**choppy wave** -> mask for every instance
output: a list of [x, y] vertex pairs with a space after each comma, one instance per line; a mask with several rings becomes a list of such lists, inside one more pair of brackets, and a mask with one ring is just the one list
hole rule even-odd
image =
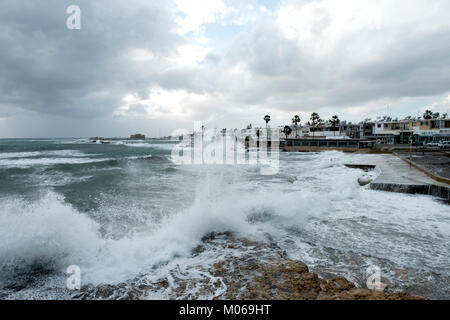
[[124, 143], [124, 145], [128, 147], [145, 148], [152, 148], [164, 150], [172, 150], [175, 144], [171, 143], [147, 143], [143, 142], [141, 143]]
[[77, 158], [31, 158], [9, 159], [0, 159], [0, 167], [15, 168], [26, 168], [36, 166], [49, 166], [63, 164], [84, 164], [98, 162], [103, 162], [112, 160], [114, 159], [102, 158], [95, 159], [89, 158]]
[[3, 152], [5, 153], [0, 153], [0, 159], [16, 158], [33, 157], [41, 155], [41, 152]]
[[[18, 197], [3, 198], [0, 210], [0, 282], [14, 281], [17, 270], [26, 272], [41, 264], [61, 275], [69, 265], [79, 265], [83, 273], [83, 283], [95, 285], [119, 283], [143, 274], [156, 279], [176, 268], [182, 269], [185, 277], [197, 277], [194, 264], [214, 264], [215, 252], [211, 251], [206, 262], [192, 256], [192, 250], [202, 243], [202, 236], [212, 232], [233, 232], [255, 240], [262, 240], [267, 234], [293, 258], [306, 262], [313, 270], [324, 275], [344, 275], [361, 284], [360, 274], [368, 264], [377, 264], [383, 269], [383, 273], [396, 287], [411, 286], [424, 294], [427, 290], [437, 292], [438, 297], [445, 297], [445, 288], [438, 288], [439, 284], [450, 279], [449, 257], [450, 219], [447, 206], [430, 197], [379, 192], [360, 187], [356, 180], [362, 173], [358, 170], [346, 168], [343, 164], [350, 162], [369, 162], [372, 156], [347, 154], [332, 152], [304, 154], [281, 154], [280, 174], [272, 177], [259, 176], [257, 168], [224, 166], [190, 167], [169, 166], [164, 157], [141, 151], [135, 155], [124, 155], [127, 160], [150, 159], [151, 166], [147, 166], [145, 161], [127, 161], [116, 184], [111, 183], [112, 176], [101, 180], [103, 171], [90, 171], [89, 176], [105, 182], [111, 189], [101, 189], [111, 193], [111, 198], [101, 197], [96, 201], [97, 190], [93, 188], [81, 202], [102, 201], [101, 205], [84, 213], [70, 204], [73, 189], [64, 197], [52, 190], [38, 200], [24, 200]], [[394, 267], [411, 269], [409, 282], [399, 284], [390, 273]], [[119, 236], [107, 233], [109, 224], [132, 229]], [[102, 159], [76, 158], [53, 158], [54, 160], [97, 161]], [[20, 157], [16, 159], [5, 158], [0, 161], [46, 160], [52, 158], [30, 159]], [[181, 201], [175, 208], [166, 206], [167, 202]], [[138, 194], [132, 207], [129, 200], [134, 194]], [[161, 183], [169, 176], [173, 179], [171, 184]], [[234, 251], [236, 255], [245, 255], [245, 252]], [[420, 273], [428, 278], [424, 283]], [[155, 206], [147, 207], [148, 202], [152, 202]], [[64, 287], [64, 276], [59, 285]], [[138, 222], [134, 226], [129, 221]]]
[[44, 151], [21, 152], [4, 152], [0, 153], [0, 159], [23, 158], [27, 158], [43, 156], [59, 156], [82, 157], [88, 157], [93, 155], [91, 154], [86, 154], [77, 150], [46, 150]]
[[2, 280], [8, 277], [8, 273], [13, 270], [30, 268], [36, 265], [51, 265], [57, 268], [68, 266], [74, 257], [93, 254], [100, 248], [96, 231], [98, 225], [90, 219], [78, 213], [70, 206], [64, 203], [60, 197], [53, 193], [50, 193], [37, 202], [30, 203], [18, 198], [2, 200], [2, 206], [0, 210], [0, 248]]
[[[259, 234], [254, 226], [255, 216], [258, 212], [277, 215], [277, 207], [287, 201], [293, 201], [293, 196], [277, 194], [279, 198], [269, 199], [266, 194], [257, 195], [251, 194], [236, 200], [233, 192], [227, 194], [222, 191], [211, 193], [217, 181], [211, 176], [207, 176], [199, 188], [199, 196], [190, 207], [160, 221], [159, 228], [149, 227], [148, 232], [140, 232], [133, 237], [116, 240], [105, 240], [97, 233], [99, 225], [63, 202], [61, 198], [51, 193], [37, 203], [29, 204], [16, 200], [6, 202], [5, 208], [1, 210], [2, 226], [11, 226], [3, 229], [0, 236], [2, 261], [9, 265], [16, 263], [33, 265], [36, 261], [52, 263], [57, 267], [62, 268], [72, 264], [79, 264], [85, 272], [86, 280], [96, 284], [104, 282], [119, 282], [158, 263], [171, 261], [175, 256], [188, 256], [191, 250], [197, 245], [204, 234], [211, 232], [220, 232], [230, 230], [247, 234]], [[297, 222], [303, 221], [299, 209], [282, 210], [284, 217], [294, 217]], [[311, 199], [305, 206], [309, 205], [315, 201]]]

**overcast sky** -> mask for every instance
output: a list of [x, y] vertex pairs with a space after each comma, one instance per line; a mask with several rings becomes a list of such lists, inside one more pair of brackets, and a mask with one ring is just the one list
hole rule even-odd
[[[305, 121], [314, 110], [326, 120], [336, 113], [342, 119], [357, 121], [387, 114], [395, 117], [416, 116], [427, 108], [446, 113], [450, 107], [450, 1], [446, 0], [295, 0], [264, 1], [224, 0], [70, 0], [1, 0], [0, 21], [0, 137], [58, 137], [125, 136], [138, 132], [153, 136], [169, 135], [176, 128], [191, 128], [194, 121], [204, 121], [208, 127], [242, 127], [248, 124], [263, 125], [264, 114], [271, 114], [273, 125], [287, 124], [296, 113]], [[70, 30], [66, 27], [67, 7], [73, 3], [81, 8], [81, 30]]]

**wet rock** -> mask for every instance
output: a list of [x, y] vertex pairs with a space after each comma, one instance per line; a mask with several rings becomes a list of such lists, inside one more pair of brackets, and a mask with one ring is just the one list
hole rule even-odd
[[26, 288], [26, 285], [22, 284], [12, 284], [7, 286], [6, 285], [5, 289], [15, 291], [17, 292], [22, 290]]
[[374, 180], [371, 177], [363, 176], [359, 178], [358, 177], [358, 182], [360, 186], [365, 186], [371, 183]]
[[100, 286], [96, 291], [97, 296], [101, 298], [106, 298], [110, 297], [114, 294], [115, 288], [114, 286], [110, 285], [102, 285], [104, 286]]
[[214, 264], [214, 266], [213, 266], [215, 270], [215, 271], [214, 275], [217, 276], [223, 275], [226, 271], [227, 273], [227, 269], [225, 268], [220, 264]]
[[192, 250], [192, 255], [196, 256], [202, 253], [205, 249], [206, 248], [202, 245], [199, 245]]
[[408, 275], [401, 275], [399, 278], [402, 280], [408, 280]]
[[162, 279], [157, 282], [157, 287], [160, 288], [167, 288], [169, 287], [169, 283], [167, 279]]
[[393, 271], [398, 275], [404, 275], [408, 274], [408, 271], [404, 269], [398, 268], [394, 268]]
[[[342, 277], [334, 277], [328, 280], [320, 278], [316, 273], [310, 272], [307, 266], [302, 262], [289, 259], [284, 251], [275, 244], [268, 236], [266, 240], [257, 241], [237, 237], [231, 233], [211, 233], [204, 237], [200, 250], [194, 250], [193, 257], [199, 255], [202, 263], [193, 267], [195, 276], [189, 276], [188, 270], [171, 269], [167, 278], [161, 278], [155, 281], [150, 281], [147, 275], [116, 285], [104, 285], [96, 287], [83, 288], [83, 292], [76, 298], [83, 299], [126, 299], [131, 300], [144, 298], [153, 293], [158, 292], [171, 299], [245, 299], [256, 300], [260, 299], [273, 300], [392, 300], [424, 299], [404, 292], [387, 292], [387, 285], [378, 291], [360, 288], [350, 281]], [[202, 264], [209, 259], [203, 259], [202, 255], [207, 256], [214, 252], [214, 263], [210, 265]], [[408, 275], [402, 268], [396, 271], [403, 276]]]

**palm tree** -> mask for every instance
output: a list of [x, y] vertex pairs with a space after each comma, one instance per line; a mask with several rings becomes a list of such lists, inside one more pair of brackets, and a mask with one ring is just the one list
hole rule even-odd
[[260, 143], [260, 139], [259, 141], [262, 132], [260, 131], [262, 130], [258, 129], [256, 130], [257, 142], [257, 148], [259, 148]]
[[423, 115], [423, 118], [426, 120], [432, 119], [433, 114], [432, 111], [428, 110], [426, 110]]
[[296, 138], [298, 134], [298, 125], [301, 121], [300, 117], [297, 115], [296, 114], [292, 120], [293, 123], [295, 127], [296, 133]]
[[[313, 128], [315, 128], [324, 121], [320, 118], [320, 117], [318, 113], [314, 112], [315, 113], [312, 113], [310, 118], [311, 120], [311, 124]], [[315, 130], [313, 130], [313, 137], [315, 137]]]
[[267, 114], [264, 118], [265, 123], [266, 121], [266, 129], [267, 139], [268, 137], [268, 124], [271, 120], [271, 117], [268, 115]]
[[334, 115], [329, 121], [329, 122], [332, 126], [334, 134], [335, 137], [336, 128], [338, 124], [339, 126], [340, 121], [337, 115]]
[[295, 128], [296, 132], [297, 131], [296, 124], [296, 119], [295, 118], [296, 117], [292, 118], [292, 127]]
[[287, 126], [284, 127], [282, 132], [286, 135], [286, 139], [288, 139], [288, 137], [292, 132], [292, 131], [291, 127]]

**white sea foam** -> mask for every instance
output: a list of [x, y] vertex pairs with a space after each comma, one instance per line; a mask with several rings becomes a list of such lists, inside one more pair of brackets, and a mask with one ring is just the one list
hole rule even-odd
[[26, 158], [44, 156], [57, 156], [80, 157], [88, 157], [93, 155], [91, 154], [86, 154], [77, 150], [46, 150], [46, 151], [24, 152], [4, 152], [0, 153], [0, 159], [21, 158]]
[[0, 153], [0, 159], [17, 158], [35, 157], [41, 155], [41, 152], [2, 152], [4, 153]]
[[153, 148], [165, 150], [172, 150], [176, 144], [174, 143], [162, 143], [156, 144], [155, 143], [151, 144], [152, 149]]
[[154, 148], [164, 150], [171, 150], [174, 148], [175, 144], [173, 143], [151, 143], [141, 142], [137, 142], [135, 143], [124, 143], [124, 145], [128, 147], [145, 148]]
[[111, 160], [107, 158], [99, 158], [95, 159], [87, 158], [77, 158], [27, 158], [13, 159], [9, 158], [7, 159], [0, 159], [0, 167], [15, 168], [27, 168], [35, 166], [50, 166], [60, 164], [84, 164], [88, 163], [101, 162]]
[[15, 264], [19, 267], [41, 262], [46, 263], [55, 263], [59, 267], [64, 267], [76, 263], [74, 257], [94, 255], [100, 248], [100, 243], [96, 232], [98, 225], [90, 219], [74, 210], [71, 206], [64, 204], [60, 198], [51, 192], [39, 201], [31, 204], [17, 198], [2, 200], [2, 206], [0, 210], [0, 264], [3, 268]]

